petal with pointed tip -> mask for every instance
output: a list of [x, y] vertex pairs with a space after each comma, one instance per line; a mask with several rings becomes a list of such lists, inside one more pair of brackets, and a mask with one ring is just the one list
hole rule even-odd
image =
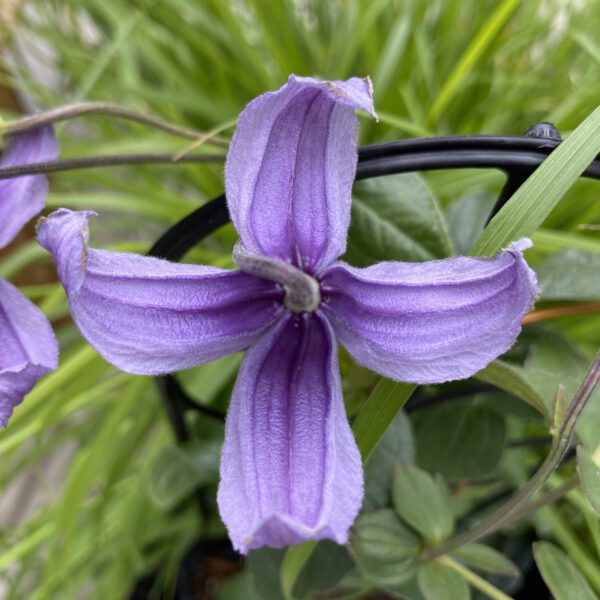
[[522, 240], [491, 258], [458, 257], [422, 263], [385, 262], [362, 269], [354, 268], [342, 262], [334, 263], [322, 278], [323, 311], [329, 318], [339, 340], [359, 363], [392, 379], [423, 384], [441, 382], [469, 377], [510, 348], [520, 331], [522, 318], [531, 307], [538, 292], [535, 276], [520, 252], [529, 245], [528, 240]]
[[351, 190], [357, 163], [357, 119], [354, 112], [357, 107], [373, 115], [372, 91], [369, 79], [352, 78], [346, 81], [321, 81], [292, 75], [280, 90], [264, 94], [250, 102], [240, 115], [227, 158], [225, 170], [227, 203], [233, 222], [244, 245], [250, 252], [282, 259], [312, 273], [327, 265], [344, 252], [350, 216]]
[[69, 299], [72, 315], [82, 334], [105, 359], [124, 371], [140, 374], [158, 374], [189, 368], [243, 349], [252, 344], [281, 312], [282, 291], [275, 284], [238, 271], [230, 271], [212, 267], [172, 263], [158, 258], [88, 248], [88, 218], [92, 213], [60, 209], [38, 224], [38, 240], [53, 256], [59, 276]]
[[327, 321], [317, 313], [305, 314], [300, 316], [287, 316], [274, 326], [246, 354], [235, 386], [227, 419], [221, 466], [221, 480], [218, 493], [219, 508], [235, 548], [242, 552], [265, 545], [279, 547], [309, 540], [328, 538], [343, 543], [360, 508], [362, 497], [362, 469], [360, 456], [346, 417], [342, 396], [335, 339]]

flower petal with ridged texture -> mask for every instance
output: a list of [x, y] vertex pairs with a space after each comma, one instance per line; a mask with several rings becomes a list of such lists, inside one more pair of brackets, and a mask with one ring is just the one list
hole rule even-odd
[[234, 390], [227, 418], [218, 495], [219, 509], [235, 548], [242, 552], [265, 545], [279, 547], [312, 539], [330, 538], [342, 544], [360, 508], [363, 492], [361, 459], [347, 420], [343, 403], [335, 339], [327, 320], [317, 313], [285, 316], [264, 335], [256, 345], [249, 349], [243, 361]]
[[13, 285], [0, 278], [0, 425], [6, 426], [14, 408], [32, 388], [38, 379], [58, 366], [58, 346], [50, 324], [40, 310], [20, 293]]
[[[48, 181], [44, 175], [30, 175], [8, 179], [0, 180], [0, 249], [11, 242], [21, 229], [23, 225], [43, 209], [48, 191]], [[45, 126], [40, 128], [8, 138], [8, 146], [0, 158], [0, 167], [13, 167], [57, 159], [58, 151], [56, 140], [51, 126]]]
[[189, 368], [243, 349], [251, 345], [282, 311], [282, 290], [275, 284], [241, 272], [197, 265], [179, 264], [156, 258], [88, 248], [88, 218], [92, 213], [60, 209], [38, 224], [38, 240], [53, 256], [60, 279], [67, 292], [73, 318], [86, 339], [105, 359], [124, 371], [139, 374], [159, 374]]
[[350, 217], [351, 189], [355, 174], [357, 158], [357, 126], [356, 107], [374, 115], [371, 85], [368, 79], [353, 78], [346, 81], [324, 82], [292, 75], [280, 90], [264, 94], [250, 102], [241, 114], [230, 146], [225, 169], [226, 195], [231, 218], [244, 245], [250, 252], [286, 260], [311, 274], [344, 253]]
[[321, 309], [331, 322], [338, 339], [359, 363], [392, 379], [423, 384], [447, 381], [469, 377], [510, 348], [520, 332], [522, 318], [531, 307], [539, 290], [535, 276], [522, 256], [522, 250], [530, 246], [529, 240], [521, 240], [506, 250], [488, 258], [457, 257], [422, 263], [385, 262], [362, 269], [354, 268], [342, 262], [333, 263], [322, 279], [321, 291], [323, 296]]

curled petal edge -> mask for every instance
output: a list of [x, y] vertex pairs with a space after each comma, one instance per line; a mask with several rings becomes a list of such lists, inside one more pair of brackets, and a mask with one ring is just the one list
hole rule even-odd
[[523, 238], [495, 256], [482, 258], [458, 257], [423, 263], [380, 263], [364, 269], [357, 269], [339, 261], [331, 266], [322, 279], [323, 309], [333, 326], [339, 341], [345, 346], [357, 362], [392, 379], [422, 384], [437, 383], [470, 377], [506, 351], [513, 345], [521, 329], [521, 321], [540, 293], [536, 278], [521, 253], [531, 245], [531, 241]]
[[129, 373], [155, 375], [190, 368], [241, 350], [251, 345], [274, 320], [281, 310], [282, 290], [275, 284], [238, 271], [230, 271], [213, 267], [175, 263], [152, 257], [88, 248], [88, 219], [94, 212], [76, 212], [62, 209], [39, 221], [38, 240], [53, 256], [59, 277], [67, 293], [73, 318], [85, 338], [107, 361]]

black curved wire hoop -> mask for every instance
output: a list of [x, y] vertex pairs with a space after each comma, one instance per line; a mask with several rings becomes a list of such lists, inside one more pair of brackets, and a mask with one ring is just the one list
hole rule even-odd
[[[549, 123], [540, 123], [532, 126], [524, 136], [453, 136], [402, 140], [383, 144], [365, 146], [359, 149], [356, 180], [414, 171], [467, 168], [494, 168], [506, 172], [507, 179], [490, 217], [497, 213], [514, 192], [560, 143], [561, 138], [557, 130]], [[189, 249], [229, 221], [224, 193], [197, 209], [174, 225], [153, 245], [148, 254], [178, 262]], [[201, 406], [189, 399], [172, 375], [157, 378], [177, 441], [184, 442], [191, 438], [185, 420], [186, 411], [195, 410], [223, 420], [224, 416], [210, 408]], [[582, 176], [600, 180], [600, 155], [591, 163]]]

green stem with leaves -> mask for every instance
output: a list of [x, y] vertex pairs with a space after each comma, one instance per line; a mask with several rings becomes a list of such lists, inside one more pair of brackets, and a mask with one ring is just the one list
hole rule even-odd
[[528, 483], [511, 499], [473, 529], [464, 532], [450, 539], [436, 547], [426, 550], [423, 554], [424, 560], [430, 560], [442, 556], [463, 545], [481, 539], [513, 521], [514, 517], [520, 513], [529, 503], [532, 497], [544, 484], [560, 464], [566, 453], [571, 443], [577, 421], [600, 378], [600, 351], [596, 356], [593, 363], [584, 380], [569, 406], [554, 436], [550, 452], [542, 465]]

